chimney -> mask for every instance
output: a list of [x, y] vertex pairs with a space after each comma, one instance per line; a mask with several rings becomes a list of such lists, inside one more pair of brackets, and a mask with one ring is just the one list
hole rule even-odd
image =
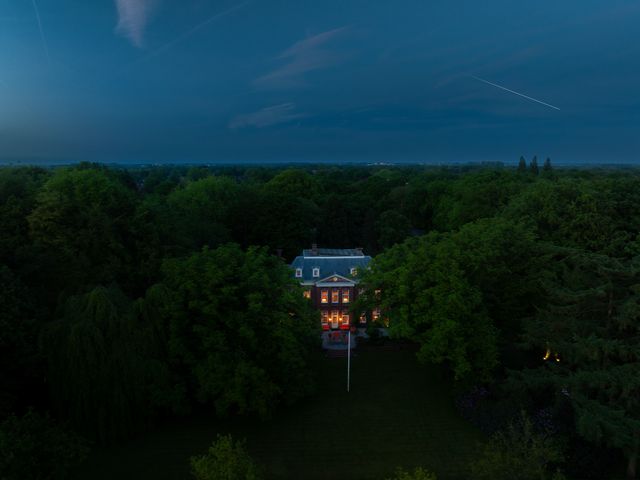
[[317, 256], [318, 254], [318, 248], [317, 243], [314, 243], [313, 242], [311, 252], [312, 250], [312, 255]]

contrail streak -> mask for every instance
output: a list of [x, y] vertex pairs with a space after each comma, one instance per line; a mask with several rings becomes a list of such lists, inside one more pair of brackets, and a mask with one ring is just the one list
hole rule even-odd
[[518, 95], [527, 99], [557, 110], [560, 110], [560, 108], [523, 94], [512, 90], [502, 86], [472, 75], [469, 75], [473, 78], [484, 83], [491, 85], [514, 94]]
[[216, 20], [229, 14], [249, 4], [251, 0], [246, 1], [214, 15], [170, 41], [151, 52], [147, 55], [139, 59], [137, 63], [157, 56], [183, 40]]
[[51, 64], [51, 62], [48, 45], [46, 39], [42, 25], [39, 10], [37, 5], [36, 0], [32, 0], [32, 2], [36, 17], [40, 33], [44, 51], [49, 65]]

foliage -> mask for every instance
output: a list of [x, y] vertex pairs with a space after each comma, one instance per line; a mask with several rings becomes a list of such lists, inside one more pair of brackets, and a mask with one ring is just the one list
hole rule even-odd
[[53, 401], [57, 411], [69, 419], [76, 428], [100, 442], [107, 442], [127, 436], [140, 429], [153, 410], [154, 402], [148, 390], [158, 388], [156, 382], [162, 382], [162, 377], [153, 366], [153, 357], [144, 355], [148, 352], [147, 343], [151, 341], [148, 330], [140, 326], [136, 321], [130, 301], [116, 288], [98, 287], [86, 294], [70, 297], [60, 318], [51, 324], [44, 333], [42, 341], [48, 364], [48, 376]]
[[226, 177], [209, 176], [189, 183], [185, 187], [173, 191], [167, 198], [166, 213], [168, 217], [162, 225], [169, 228], [164, 233], [172, 242], [188, 251], [200, 248], [205, 245], [213, 247], [230, 240], [228, 216], [228, 209], [238, 197], [239, 189], [234, 181]]
[[530, 163], [530, 170], [533, 175], [538, 175], [539, 173], [539, 169], [537, 160], [537, 156], [534, 156]]
[[53, 421], [48, 416], [29, 411], [21, 417], [11, 415], [0, 424], [0, 477], [4, 480], [62, 480], [68, 478], [70, 471], [82, 461], [86, 456], [88, 449], [85, 441], [72, 432]]
[[421, 467], [417, 467], [413, 472], [410, 472], [402, 469], [398, 469], [393, 477], [387, 480], [437, 480], [436, 475], [426, 470]]
[[[288, 261], [313, 242], [325, 247], [364, 247], [367, 253], [378, 256], [366, 281], [383, 295], [362, 297], [365, 308], [381, 303], [393, 335], [418, 341], [422, 360], [448, 365], [465, 388], [493, 379], [491, 401], [501, 406], [503, 386], [516, 386], [509, 405], [525, 404], [541, 409], [566, 405], [566, 434], [573, 444], [589, 441], [583, 452], [602, 444], [624, 453], [633, 471], [637, 449], [636, 336], [636, 265], [633, 259], [640, 254], [640, 173], [636, 168], [553, 169], [549, 158], [541, 168], [521, 158], [518, 168], [466, 166], [401, 166], [343, 167], [322, 165], [288, 168], [230, 166], [113, 168], [87, 163], [65, 168], [0, 168], [0, 372], [0, 417], [29, 409], [49, 410], [101, 441], [130, 435], [159, 416], [186, 412], [198, 401], [217, 406], [219, 413], [270, 413], [276, 406], [305, 396], [310, 390], [308, 353], [316, 347], [317, 317], [299, 304], [300, 293], [282, 262], [266, 254], [280, 254]], [[561, 362], [540, 362], [547, 349], [558, 351]], [[515, 371], [505, 384], [506, 368]]]
[[576, 431], [587, 440], [621, 449], [629, 460], [628, 468], [632, 476], [639, 450], [640, 414], [640, 383], [637, 372], [640, 367], [640, 334], [638, 327], [640, 316], [640, 270], [635, 262], [623, 262], [600, 255], [560, 250], [555, 259], [555, 274], [547, 286], [549, 302], [528, 326], [525, 338], [529, 346], [536, 349], [548, 361], [539, 361], [538, 368], [523, 371], [517, 378], [531, 389], [538, 391], [545, 388], [559, 399], [567, 399], [574, 408]]
[[[379, 304], [386, 315], [393, 319], [390, 326], [390, 335], [417, 341], [420, 345], [419, 358], [425, 361], [436, 363], [449, 362], [456, 378], [461, 379], [474, 373], [481, 378], [488, 378], [497, 361], [496, 332], [482, 304], [481, 292], [467, 281], [458, 260], [450, 255], [448, 237], [432, 234], [418, 239], [411, 239], [390, 249], [384, 254], [377, 257], [365, 278], [369, 294], [365, 297], [371, 305]], [[370, 293], [380, 290], [380, 298]]]
[[259, 472], [260, 471], [246, 451], [244, 442], [238, 441], [234, 441], [230, 435], [224, 436], [219, 435], [217, 439], [209, 448], [207, 454], [198, 456], [191, 457], [190, 461], [192, 473], [196, 480], [258, 480], [262, 477]]
[[28, 297], [28, 292], [25, 287], [9, 268], [0, 264], [0, 367], [0, 384], [2, 388], [0, 392], [0, 418], [12, 411], [28, 397], [33, 385], [41, 374], [39, 353], [37, 349], [37, 324], [34, 317], [35, 310]]
[[230, 412], [255, 413], [266, 417], [281, 402], [290, 403], [308, 394], [314, 388], [307, 362], [308, 352], [319, 343], [319, 319], [291, 277], [290, 270], [278, 258], [268, 255], [264, 248], [251, 248], [244, 253], [237, 245], [229, 244], [214, 250], [205, 249], [187, 258], [167, 261], [164, 268], [165, 284], [168, 292], [172, 292], [172, 307], [169, 313], [170, 347], [172, 356], [180, 360], [188, 370], [196, 397], [203, 402], [213, 402], [220, 415]]
[[409, 235], [411, 226], [409, 220], [403, 215], [394, 210], [389, 210], [382, 213], [377, 221], [376, 226], [378, 233], [378, 244], [383, 248], [387, 248], [401, 242]]
[[522, 155], [519, 160], [518, 167], [517, 169], [519, 173], [525, 173], [527, 168], [525, 159]]
[[128, 281], [133, 250], [129, 240], [129, 220], [134, 210], [134, 193], [108, 170], [94, 168], [58, 169], [46, 182], [38, 194], [35, 207], [28, 217], [31, 235], [36, 246], [47, 251], [55, 260], [55, 270], [50, 274], [61, 281], [54, 288], [70, 291], [89, 285], [111, 282], [120, 279]]
[[481, 456], [473, 460], [470, 466], [474, 479], [481, 480], [559, 480], [565, 478], [560, 473], [554, 470], [554, 466], [561, 462], [563, 458], [561, 448], [555, 440], [545, 433], [535, 431], [532, 422], [523, 413], [519, 423], [511, 423], [505, 430], [494, 433], [486, 444], [480, 447]]

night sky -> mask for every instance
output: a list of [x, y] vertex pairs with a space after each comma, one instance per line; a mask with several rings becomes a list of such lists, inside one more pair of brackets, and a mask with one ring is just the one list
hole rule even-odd
[[[640, 0], [467, 1], [451, 0], [257, 0], [244, 2], [221, 0], [0, 0], [0, 159], [3, 163], [87, 161], [140, 163], [317, 161], [338, 162], [420, 162], [517, 161], [520, 155], [552, 158], [555, 162], [619, 163], [640, 161]], [[479, 80], [483, 79], [546, 103], [538, 103]]]

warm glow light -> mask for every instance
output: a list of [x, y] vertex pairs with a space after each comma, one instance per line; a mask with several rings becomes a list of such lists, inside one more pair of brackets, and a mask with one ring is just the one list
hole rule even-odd
[[342, 303], [349, 303], [350, 301], [350, 291], [347, 289], [343, 289], [342, 292]]
[[323, 289], [322, 291], [321, 289], [321, 303], [325, 304], [328, 303], [328, 291], [327, 289]]
[[339, 289], [333, 289], [332, 292], [332, 303], [339, 303], [340, 292]]
[[550, 358], [551, 352], [549, 348], [547, 348], [546, 352], [543, 358], [544, 361], [548, 360]]

